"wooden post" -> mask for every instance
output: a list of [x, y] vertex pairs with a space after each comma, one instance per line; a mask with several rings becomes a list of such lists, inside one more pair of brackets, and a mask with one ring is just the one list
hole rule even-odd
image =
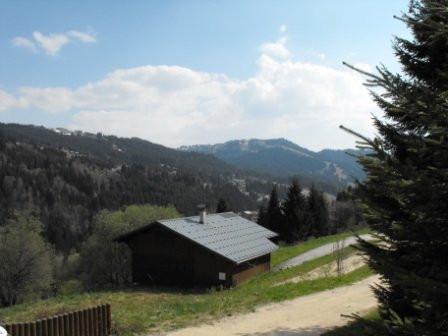
[[101, 307], [101, 311], [103, 326], [103, 335], [107, 335], [108, 334], [107, 329], [107, 310], [106, 305], [102, 305]]
[[88, 310], [84, 310], [83, 313], [83, 331], [84, 331], [82, 336], [91, 336], [89, 332], [89, 325]]
[[47, 320], [43, 320], [41, 321], [42, 325], [42, 335], [45, 336], [49, 336], [48, 327], [48, 325]]
[[99, 336], [98, 316], [98, 307], [93, 307], [92, 309], [93, 317], [94, 335], [95, 336]]
[[50, 336], [54, 336], [53, 321], [53, 319], [52, 318], [48, 318], [47, 321], [47, 335]]
[[65, 325], [64, 321], [65, 323], [63, 316], [59, 315], [60, 316], [57, 316], [59, 326], [58, 330], [59, 334], [59, 336], [64, 336], [65, 330]]
[[90, 309], [87, 309], [88, 317], [88, 324], [89, 332], [89, 336], [94, 336], [93, 329], [93, 324], [92, 309], [88, 308]]
[[57, 316], [52, 318], [53, 322], [53, 336], [59, 336], [59, 318]]
[[84, 329], [84, 324], [83, 313], [82, 311], [78, 311], [77, 313], [78, 317], [78, 332], [79, 336], [84, 336], [86, 335]]
[[66, 335], [75, 336], [76, 336], [74, 325], [74, 314], [72, 313], [68, 313], [68, 334]]
[[11, 324], [10, 326], [9, 324], [10, 331], [8, 331], [8, 333], [12, 333], [10, 334], [14, 336], [18, 335], [17, 330], [16, 324]]
[[21, 336], [26, 336], [25, 333], [25, 325], [23, 323], [19, 323], [19, 331], [18, 335]]
[[36, 323], [36, 336], [44, 336], [43, 331], [43, 325], [42, 320], [37, 320]]
[[36, 322], [31, 322], [29, 325], [29, 335], [32, 336], [37, 336], [37, 333]]
[[73, 336], [70, 333], [69, 316], [66, 312], [62, 317], [63, 321], [64, 328], [63, 329], [63, 335], [66, 336]]
[[102, 307], [100, 304], [98, 307], [97, 305], [97, 309], [98, 325], [98, 335], [100, 336], [104, 336], [103, 319], [102, 311]]
[[24, 336], [30, 336], [30, 323], [24, 323]]
[[106, 312], [107, 320], [106, 318], [107, 324], [106, 331], [106, 335], [110, 335], [111, 329], [111, 308], [109, 304], [106, 304]]

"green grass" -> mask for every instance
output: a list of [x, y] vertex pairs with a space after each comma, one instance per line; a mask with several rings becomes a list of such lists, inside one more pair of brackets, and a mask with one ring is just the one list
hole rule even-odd
[[375, 322], [379, 321], [379, 316], [377, 311], [375, 310], [364, 316], [363, 317], [366, 321], [371, 322], [367, 325], [358, 320], [355, 320], [347, 325], [342, 327], [337, 328], [322, 335], [324, 336], [358, 336], [367, 334], [381, 336], [386, 334], [385, 330], [379, 324], [375, 325]]
[[[308, 251], [326, 244], [332, 243], [337, 241], [354, 235], [354, 232], [344, 232], [339, 234], [331, 235], [327, 236], [313, 239], [293, 245], [283, 245], [276, 251], [272, 255], [272, 266], [275, 266], [283, 262], [296, 256], [304, 253]], [[357, 230], [355, 233], [360, 234], [365, 234], [370, 232], [370, 230], [366, 228], [366, 229]]]
[[[250, 311], [260, 304], [281, 301], [353, 283], [361, 280], [372, 274], [371, 270], [367, 267], [363, 267], [340, 277], [332, 277], [273, 286], [280, 282], [298, 276], [333, 261], [333, 256], [328, 255], [283, 271], [263, 274], [238, 287], [222, 291], [214, 290], [200, 293], [196, 292], [180, 292], [142, 288], [113, 291], [96, 292], [62, 296], [27, 304], [18, 305], [7, 309], [0, 309], [0, 320], [7, 322], [18, 322], [32, 320], [79, 309], [101, 303], [111, 303], [113, 323], [116, 332], [121, 335], [129, 335], [146, 332], [154, 332], [170, 330], [208, 321], [237, 313]], [[345, 252], [349, 254], [355, 251], [352, 247], [348, 247]]]

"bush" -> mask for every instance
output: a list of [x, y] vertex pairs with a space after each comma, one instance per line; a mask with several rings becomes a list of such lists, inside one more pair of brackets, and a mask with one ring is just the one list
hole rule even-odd
[[8, 221], [6, 225], [0, 228], [0, 305], [5, 306], [13, 305], [35, 297], [41, 297], [50, 292], [53, 281], [52, 252], [42, 237], [42, 225], [38, 219], [33, 215], [29, 213], [15, 213], [12, 219]]
[[58, 291], [58, 294], [62, 296], [77, 294], [82, 292], [83, 290], [83, 285], [81, 281], [79, 280], [72, 279], [72, 280], [65, 281], [60, 283]]

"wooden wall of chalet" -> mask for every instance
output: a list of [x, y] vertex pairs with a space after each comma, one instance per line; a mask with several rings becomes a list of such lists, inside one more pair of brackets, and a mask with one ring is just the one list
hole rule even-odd
[[[220, 285], [230, 285], [232, 272], [234, 267], [232, 263], [202, 247], [184, 237], [179, 235], [160, 225], [155, 224], [151, 229], [132, 238], [128, 243], [132, 251], [133, 279], [136, 283], [147, 284], [172, 285], [190, 287], [196, 287]], [[220, 271], [226, 273], [226, 280], [219, 280], [218, 275]]]
[[269, 271], [270, 269], [271, 256], [272, 255], [268, 254], [241, 264], [235, 267], [234, 272], [232, 276], [232, 284], [236, 286], [249, 280], [255, 276]]
[[[270, 267], [270, 254], [260, 257], [239, 265], [237, 265], [180, 235], [158, 224], [154, 224], [152, 228], [131, 238], [128, 243], [132, 251], [133, 281], [142, 284], [171, 285], [189, 287], [205, 287], [221, 285], [228, 286], [239, 284], [258, 274], [268, 271]], [[219, 273], [226, 273], [225, 280], [219, 280]]]

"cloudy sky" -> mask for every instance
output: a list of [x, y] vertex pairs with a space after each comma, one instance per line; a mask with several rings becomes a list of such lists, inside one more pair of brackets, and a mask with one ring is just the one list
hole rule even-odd
[[355, 139], [338, 129], [338, 125], [343, 124], [369, 136], [374, 135], [370, 115], [382, 115], [372, 102], [360, 76], [342, 65], [342, 60], [371, 71], [380, 62], [399, 72], [391, 47], [392, 35], [408, 36], [405, 26], [392, 17], [407, 9], [407, 0], [391, 0], [211, 1], [36, 1], [3, 0], [0, 6], [0, 121], [77, 129], [129, 137], [135, 136], [173, 147], [190, 144], [214, 143], [243, 138], [286, 138], [311, 149], [354, 147]]

